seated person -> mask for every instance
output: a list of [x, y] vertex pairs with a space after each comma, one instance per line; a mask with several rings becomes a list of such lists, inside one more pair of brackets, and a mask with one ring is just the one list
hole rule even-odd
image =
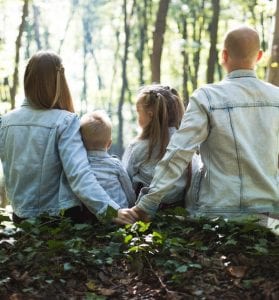
[[108, 153], [112, 141], [111, 137], [112, 125], [110, 119], [104, 111], [94, 111], [94, 112], [83, 115], [80, 122], [81, 126], [81, 132], [83, 141], [86, 148], [87, 149], [88, 159], [94, 174], [100, 184], [106, 192], [121, 208], [126, 208], [135, 204], [135, 196], [129, 176], [119, 160]]

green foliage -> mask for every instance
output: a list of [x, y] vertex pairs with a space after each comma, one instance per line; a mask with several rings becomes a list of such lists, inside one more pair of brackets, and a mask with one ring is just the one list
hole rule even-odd
[[[4, 217], [0, 216], [1, 221], [0, 226], [0, 294], [5, 294], [6, 287], [18, 289], [27, 297], [34, 294], [36, 289], [47, 295], [49, 286], [56, 282], [65, 287], [70, 278], [78, 278], [87, 283], [88, 291], [84, 293], [84, 299], [102, 299], [103, 295], [95, 289], [95, 282], [98, 278], [97, 274], [105, 268], [111, 268], [115, 265], [123, 264], [129, 266], [128, 270], [141, 274], [148, 270], [153, 274], [161, 274], [168, 285], [181, 289], [181, 283], [189, 280], [189, 276], [199, 276], [214, 264], [217, 256], [220, 264], [226, 271], [226, 266], [232, 264], [230, 256], [240, 253], [249, 259], [255, 257], [261, 259], [278, 255], [279, 243], [279, 238], [266, 228], [259, 226], [256, 219], [248, 219], [240, 221], [229, 221], [222, 218], [209, 219], [205, 218], [191, 219], [183, 209], [167, 210], [157, 215], [153, 222], [146, 223], [139, 222], [121, 227], [107, 223], [90, 225], [86, 224], [73, 224], [67, 219], [55, 219], [44, 216], [39, 219], [32, 219], [15, 226]], [[248, 289], [254, 284], [252, 278], [246, 277], [242, 284], [243, 289]]]

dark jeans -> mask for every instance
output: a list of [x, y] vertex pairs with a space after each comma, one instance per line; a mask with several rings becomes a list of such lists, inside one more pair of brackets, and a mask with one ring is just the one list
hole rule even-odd
[[[88, 210], [86, 206], [83, 205], [82, 207], [78, 206], [73, 207], [66, 210], [65, 211], [63, 217], [64, 217], [69, 218], [70, 218], [73, 223], [85, 223], [94, 224], [98, 222], [98, 220], [95, 215]], [[27, 219], [28, 218], [23, 218], [19, 217], [14, 213], [13, 212], [12, 219], [15, 224], [18, 224]], [[58, 217], [57, 220], [58, 222], [62, 217]]]

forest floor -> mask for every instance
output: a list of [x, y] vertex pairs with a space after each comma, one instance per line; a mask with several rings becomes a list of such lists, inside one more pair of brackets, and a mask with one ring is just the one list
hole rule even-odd
[[80, 224], [73, 225], [66, 219], [59, 221], [47, 218], [27, 221], [15, 227], [4, 212], [0, 213], [0, 299], [20, 300], [25, 299], [144, 299], [229, 299], [266, 299], [275, 300], [279, 299], [279, 237], [265, 227], [259, 225], [255, 217], [239, 221], [228, 221], [221, 218], [211, 219], [203, 218], [195, 219], [189, 218], [180, 208], [157, 216], [152, 223], [139, 222], [131, 226], [120, 227], [112, 224], [100, 224], [96, 225]]

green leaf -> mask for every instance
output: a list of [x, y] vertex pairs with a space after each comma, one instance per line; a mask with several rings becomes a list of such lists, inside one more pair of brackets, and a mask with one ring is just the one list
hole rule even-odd
[[175, 270], [175, 271], [179, 273], [183, 273], [187, 271], [188, 270], [188, 266], [186, 265], [182, 265]]
[[64, 248], [64, 243], [63, 241], [53, 240], [48, 240], [47, 245], [48, 243], [48, 247], [52, 250], [59, 250]]
[[132, 240], [133, 236], [130, 234], [126, 236], [125, 235], [124, 242], [126, 244], [127, 244]]
[[8, 216], [2, 215], [0, 213], [0, 223], [4, 221], [6, 221], [10, 222], [11, 220]]
[[69, 271], [73, 269], [73, 266], [69, 263], [64, 263], [63, 267], [64, 271]]
[[105, 215], [102, 219], [105, 221], [109, 222], [113, 220], [113, 219], [117, 217], [118, 213], [117, 210], [116, 210], [110, 206], [108, 206], [106, 213], [105, 211]]

